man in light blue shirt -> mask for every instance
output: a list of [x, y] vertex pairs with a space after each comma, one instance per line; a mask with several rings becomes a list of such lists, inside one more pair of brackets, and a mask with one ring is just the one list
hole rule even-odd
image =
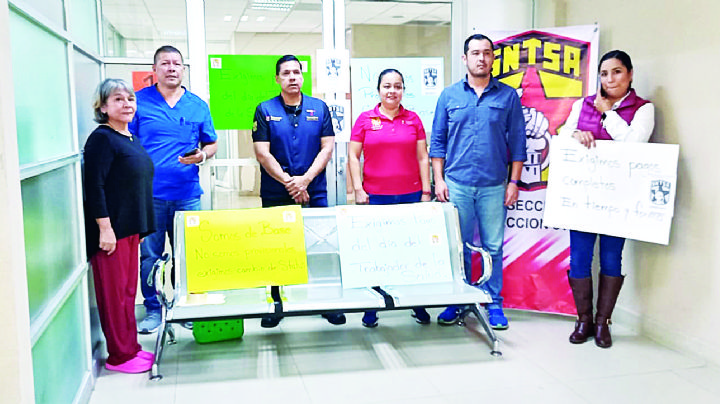
[[[467, 76], [444, 90], [438, 100], [433, 123], [429, 155], [432, 161], [436, 197], [443, 202], [452, 201], [458, 208], [463, 243], [472, 243], [476, 227], [479, 231], [481, 246], [489, 252], [493, 260], [491, 279], [483, 286], [494, 301], [486, 306], [493, 329], [508, 329], [508, 322], [502, 309], [502, 262], [506, 207], [516, 202], [518, 197], [517, 185], [526, 156], [526, 140], [521, 103], [514, 89], [498, 81], [491, 73], [494, 59], [493, 44], [489, 38], [479, 33], [466, 38], [462, 59], [467, 68]], [[459, 320], [462, 308], [458, 306], [450, 306], [437, 317], [440, 325], [453, 325]], [[467, 280], [471, 275], [471, 254], [467, 247], [464, 251], [464, 263]]]
[[147, 315], [138, 325], [138, 332], [145, 334], [156, 331], [160, 324], [160, 304], [155, 294], [154, 280], [150, 276], [154, 264], [164, 251], [166, 233], [172, 248], [174, 231], [173, 224], [175, 211], [200, 210], [200, 197], [203, 192], [200, 186], [198, 166], [214, 155], [217, 149], [217, 138], [207, 103], [182, 86], [184, 67], [182, 56], [176, 48], [166, 45], [157, 50], [154, 57], [153, 71], [157, 74], [157, 84], [136, 92], [138, 109], [128, 129], [139, 140], [154, 162], [153, 198], [157, 231], [147, 237], [141, 245], [141, 288]]

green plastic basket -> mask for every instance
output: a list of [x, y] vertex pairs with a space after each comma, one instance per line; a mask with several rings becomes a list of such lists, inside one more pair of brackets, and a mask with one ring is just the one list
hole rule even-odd
[[208, 343], [242, 338], [244, 331], [244, 323], [243, 319], [234, 319], [232, 320], [206, 321], [195, 321], [193, 325], [193, 337], [197, 343]]

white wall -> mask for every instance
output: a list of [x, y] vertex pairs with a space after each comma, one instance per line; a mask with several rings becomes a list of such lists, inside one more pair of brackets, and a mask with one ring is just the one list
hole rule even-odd
[[463, 45], [466, 38], [475, 33], [485, 34], [490, 31], [507, 30], [519, 30], [532, 28], [533, 18], [533, 0], [454, 0], [452, 6], [453, 31], [452, 44], [452, 59], [459, 61], [453, 65], [451, 82], [455, 82], [466, 75], [465, 67], [460, 61], [463, 51]]
[[720, 363], [720, 348], [717, 344], [720, 328], [720, 217], [716, 207], [720, 198], [720, 188], [715, 184], [720, 143], [716, 121], [720, 111], [720, 82], [717, 76], [720, 63], [720, 30], [717, 23], [720, 7], [718, 0], [697, 0], [689, 3], [671, 0], [644, 0], [640, 1], [606, 0], [600, 3], [588, 0], [558, 0], [556, 20], [558, 24], [575, 25], [600, 23], [600, 54], [615, 48], [627, 51], [634, 61], [634, 86], [640, 95], [654, 101], [656, 108], [656, 126], [651, 142], [680, 144], [676, 209], [669, 247], [630, 241], [625, 249], [624, 266], [627, 273], [626, 286], [621, 294], [615, 321], [638, 326], [645, 335], [683, 351], [694, 353], [716, 363]]

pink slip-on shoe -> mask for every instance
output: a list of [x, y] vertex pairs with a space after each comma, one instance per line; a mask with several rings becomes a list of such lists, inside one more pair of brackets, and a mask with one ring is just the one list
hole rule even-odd
[[152, 362], [154, 362], [155, 356], [153, 353], [147, 351], [141, 350], [136, 354], [136, 358], [137, 357], [148, 360]]
[[105, 364], [106, 369], [119, 372], [135, 374], [136, 373], [141, 373], [149, 371], [152, 367], [152, 362], [146, 359], [136, 356], [136, 357], [118, 365], [112, 365], [108, 363]]

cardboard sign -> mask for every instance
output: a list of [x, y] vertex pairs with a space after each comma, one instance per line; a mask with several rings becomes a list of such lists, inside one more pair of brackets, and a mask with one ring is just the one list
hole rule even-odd
[[667, 245], [674, 208], [679, 150], [679, 145], [597, 141], [595, 148], [587, 149], [574, 139], [557, 137], [552, 140], [550, 150], [550, 168], [543, 225], [616, 236]]
[[451, 266], [444, 214], [440, 203], [418, 203], [401, 205], [345, 206], [337, 207], [337, 218], [340, 258], [343, 288], [349, 288], [391, 285], [403, 285], [442, 282], [451, 282], [453, 278]]
[[303, 221], [300, 205], [269, 208], [187, 212], [185, 218], [185, 242], [188, 289], [190, 293], [258, 287], [270, 285], [306, 284], [308, 280]]

